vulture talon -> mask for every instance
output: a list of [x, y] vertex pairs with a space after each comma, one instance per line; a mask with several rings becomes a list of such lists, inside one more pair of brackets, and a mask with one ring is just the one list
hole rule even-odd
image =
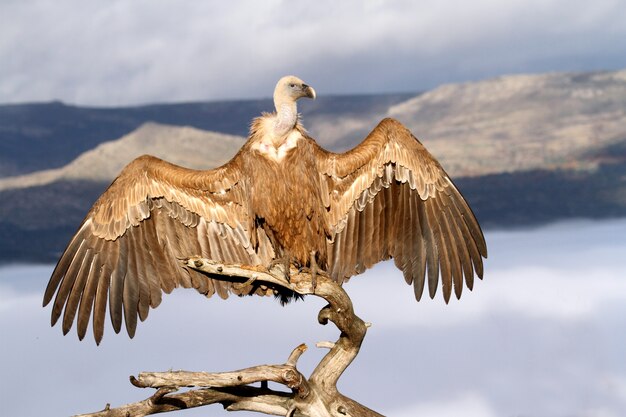
[[307, 273], [311, 276], [311, 280], [312, 290], [314, 294], [317, 284], [317, 276], [321, 269], [319, 267], [316, 260], [316, 252], [311, 250], [310, 257], [310, 267], [302, 266], [299, 269], [299, 273]]
[[276, 267], [283, 267], [279, 269], [281, 269], [285, 280], [287, 283], [291, 283], [290, 266], [291, 266], [289, 253], [277, 258], [273, 259], [267, 267], [268, 271], [270, 271]]

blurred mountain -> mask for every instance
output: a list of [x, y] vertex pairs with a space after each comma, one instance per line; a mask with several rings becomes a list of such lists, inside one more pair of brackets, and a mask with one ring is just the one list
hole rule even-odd
[[[473, 83], [446, 85], [420, 95], [346, 96], [301, 102], [304, 124], [322, 145], [336, 151], [354, 147], [385, 116], [395, 117], [407, 125], [442, 163], [469, 201], [484, 227], [521, 227], [570, 218], [598, 218], [626, 216], [626, 71], [574, 74], [515, 75]], [[220, 165], [234, 155], [243, 142], [250, 120], [273, 105], [269, 100], [149, 106], [120, 109], [90, 109], [66, 106], [59, 103], [12, 106], [0, 106], [1, 171], [13, 174], [0, 179], [0, 261], [34, 260], [51, 261], [56, 259], [92, 203], [125, 164], [140, 154], [149, 153], [187, 167], [206, 168]], [[4, 124], [10, 112], [23, 115]], [[148, 115], [160, 122], [144, 123]], [[49, 161], [37, 155], [53, 155]], [[12, 161], [13, 167], [4, 165], [5, 160]], [[120, 130], [117, 140], [110, 135]]]
[[109, 182], [117, 176], [124, 166], [140, 155], [149, 154], [189, 168], [204, 169], [221, 165], [233, 156], [243, 144], [246, 139], [238, 136], [200, 130], [195, 128], [172, 126], [149, 122], [117, 140], [102, 143], [91, 150], [85, 152], [63, 167], [39, 171], [33, 173], [3, 178], [0, 178], [0, 191], [17, 188], [41, 186], [60, 181], [78, 181]]
[[475, 176], [495, 173], [525, 171], [536, 169], [594, 169], [607, 158], [612, 158], [606, 151], [616, 146], [622, 146], [626, 140], [626, 70], [613, 72], [505, 76], [481, 82], [443, 86], [390, 108], [389, 115], [402, 121], [423, 140], [432, 153], [439, 156], [443, 165], [456, 176]]

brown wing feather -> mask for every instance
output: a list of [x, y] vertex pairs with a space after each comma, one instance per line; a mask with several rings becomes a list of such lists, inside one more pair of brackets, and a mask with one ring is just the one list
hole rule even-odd
[[[178, 286], [191, 287], [208, 296], [217, 293], [224, 299], [233, 288], [229, 283], [212, 279], [181, 266], [179, 258], [197, 255], [218, 260], [246, 264], [268, 263], [274, 254], [270, 241], [254, 230], [244, 195], [245, 184], [240, 182], [237, 157], [227, 165], [212, 171], [195, 171], [182, 168], [153, 157], [144, 156], [130, 163], [93, 206], [57, 264], [44, 295], [44, 306], [54, 300], [51, 319], [53, 325], [63, 316], [62, 325], [64, 334], [69, 331], [76, 317], [79, 339], [85, 336], [90, 317], [93, 312], [93, 331], [97, 344], [102, 340], [107, 300], [113, 329], [119, 333], [123, 321], [130, 337], [134, 335], [138, 320], [147, 319], [150, 307], [155, 308], [160, 304], [162, 292], [168, 293]], [[254, 234], [257, 247], [250, 242]], [[252, 287], [250, 292], [263, 293]]]
[[435, 294], [440, 280], [444, 297], [447, 303], [453, 289], [457, 297], [461, 296], [464, 281], [471, 290], [475, 274], [482, 279], [482, 258], [488, 256], [483, 234], [473, 212], [441, 166], [416, 138], [400, 123], [391, 119], [384, 119], [359, 146], [343, 154], [334, 154], [317, 147], [318, 168], [327, 193], [322, 197], [327, 207], [329, 223], [334, 236], [328, 247], [330, 261], [329, 270], [335, 279], [341, 282], [379, 261], [393, 257], [398, 268], [402, 270], [406, 281], [414, 286], [416, 300], [420, 299], [427, 279], [431, 299]]

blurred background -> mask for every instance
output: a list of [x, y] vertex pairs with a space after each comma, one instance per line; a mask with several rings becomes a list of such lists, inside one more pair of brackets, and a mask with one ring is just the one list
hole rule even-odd
[[[57, 258], [94, 200], [129, 161], [146, 152], [189, 167], [208, 169], [228, 161], [244, 142], [251, 119], [273, 108], [271, 93], [282, 75], [295, 74], [317, 89], [318, 100], [298, 102], [304, 125], [325, 148], [340, 152], [357, 145], [382, 118], [391, 116], [406, 124], [443, 165], [469, 201], [485, 231], [489, 250], [484, 281], [446, 306], [441, 296], [418, 303], [392, 263], [383, 263], [345, 285], [361, 318], [372, 323], [360, 355], [339, 382], [343, 393], [388, 416], [467, 416], [610, 417], [626, 415], [625, 313], [626, 302], [626, 3], [618, 1], [511, 0], [443, 1], [266, 1], [201, 2], [191, 1], [4, 1], [0, 1], [0, 351], [0, 398], [7, 416], [74, 415], [139, 400], [151, 394], [128, 385], [127, 377], [140, 371], [176, 369], [224, 371], [265, 363], [282, 363], [296, 345], [305, 341], [311, 347], [301, 360], [302, 371], [309, 373], [324, 353], [313, 347], [316, 341], [337, 339], [336, 329], [317, 325], [316, 314], [323, 305], [313, 298], [284, 307], [269, 299], [207, 300], [192, 291], [174, 291], [139, 329], [133, 341], [107, 327], [101, 346], [49, 327], [49, 309], [40, 308], [43, 291]], [[185, 416], [227, 415], [219, 406], [178, 413]]]

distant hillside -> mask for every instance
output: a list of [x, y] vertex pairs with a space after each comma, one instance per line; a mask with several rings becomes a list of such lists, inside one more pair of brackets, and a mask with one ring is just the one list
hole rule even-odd
[[[41, 170], [61, 167], [83, 153], [106, 141], [114, 140], [136, 129], [147, 122], [184, 126], [242, 136], [247, 136], [250, 121], [265, 111], [273, 111], [272, 99], [256, 100], [224, 101], [171, 104], [160, 104], [131, 107], [107, 108], [93, 108], [67, 105], [59, 102], [11, 105], [0, 105], [0, 177], [12, 176]], [[404, 101], [416, 94], [388, 94], [382, 95], [327, 96], [301, 103], [300, 110], [304, 114], [312, 133], [319, 137], [321, 143], [330, 146], [337, 141], [343, 140], [342, 136], [332, 136], [333, 130], [322, 131], [320, 136], [315, 128], [319, 120], [329, 120], [344, 116], [348, 118], [359, 117], [375, 121], [378, 114], [384, 114], [391, 105]]]
[[[583, 74], [555, 74], [510, 76], [474, 83], [447, 85], [418, 96], [358, 96], [303, 102], [301, 109], [305, 125], [314, 137], [322, 138], [321, 143], [335, 151], [355, 146], [385, 115], [396, 117], [410, 128], [442, 163], [469, 201], [483, 227], [501, 228], [527, 226], [571, 218], [596, 218], [626, 216], [626, 71]], [[19, 176], [0, 178], [0, 261], [52, 261], [57, 258], [92, 203], [125, 164], [139, 154], [150, 153], [184, 166], [202, 168], [220, 165], [235, 153], [243, 141], [242, 137], [185, 127], [152, 123], [136, 125], [106, 143], [98, 136], [97, 119], [108, 135], [112, 126], [132, 125], [140, 119], [134, 112], [146, 112], [172, 118], [196, 117], [208, 121], [210, 113], [232, 133], [245, 134], [250, 119], [272, 104], [268, 100], [211, 104], [202, 111], [202, 104], [152, 106], [130, 109], [74, 109], [75, 114], [64, 122], [73, 139], [67, 141], [57, 134], [64, 124], [63, 116], [54, 117], [46, 124], [49, 106], [58, 106], [61, 113], [69, 111], [69, 107], [58, 104], [43, 105], [41, 115], [12, 120], [10, 129], [24, 133], [20, 146], [15, 137], [2, 145], [12, 149], [14, 161], [26, 160], [24, 172], [43, 162], [37, 160], [38, 153], [58, 153], [55, 167]], [[89, 140], [98, 143], [79, 153], [72, 147], [71, 157], [61, 152], [65, 143], [86, 145], [80, 139], [80, 132], [93, 134]], [[47, 145], [30, 152], [39, 140]], [[24, 106], [30, 113], [38, 106]], [[28, 124], [36, 119], [41, 124]]]
[[481, 82], [445, 85], [415, 98], [391, 107], [388, 114], [406, 124], [442, 162], [449, 172], [457, 176], [470, 176], [541, 169], [593, 169], [609, 158], [623, 155], [606, 155], [606, 149], [626, 144], [626, 70], [612, 72], [505, 76]]
[[68, 164], [60, 168], [40, 171], [34, 173], [4, 178], [0, 178], [0, 191], [9, 189], [41, 186], [60, 181], [80, 181], [109, 182], [116, 177], [125, 165], [140, 155], [149, 154], [189, 168], [204, 169], [221, 165], [229, 160], [235, 154], [245, 141], [243, 137], [199, 130], [195, 128], [163, 125], [154, 123], [147, 123], [117, 140], [103, 143], [84, 153]]

